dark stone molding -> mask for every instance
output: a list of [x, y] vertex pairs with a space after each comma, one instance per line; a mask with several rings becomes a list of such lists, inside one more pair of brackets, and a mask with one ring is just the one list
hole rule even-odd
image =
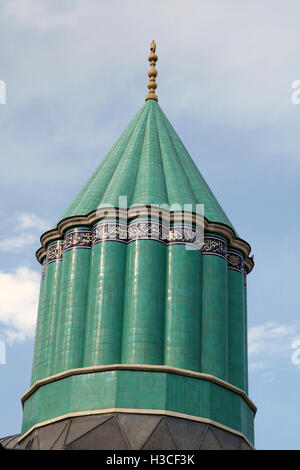
[[[23, 437], [21, 435], [17, 444], [16, 443], [18, 436], [14, 436], [14, 448], [33, 450], [156, 450], [253, 450], [254, 448], [244, 436], [219, 427], [210, 422], [194, 421], [187, 419], [161, 414], [123, 413], [118, 411], [109, 413], [89, 414], [69, 417], [37, 427]], [[5, 440], [1, 440], [5, 447]]]
[[[98, 222], [104, 219], [115, 218], [121, 223], [126, 223], [139, 217], [148, 217], [154, 214], [162, 224], [164, 220], [172, 222], [183, 219], [181, 211], [175, 211], [170, 213], [163, 209], [157, 208], [156, 212], [150, 207], [148, 208], [144, 206], [140, 208], [136, 207], [128, 210], [124, 210], [116, 208], [104, 208], [93, 211], [85, 216], [76, 216], [68, 217], [60, 221], [55, 229], [45, 232], [41, 237], [41, 247], [36, 253], [37, 258], [40, 263], [44, 260], [49, 243], [63, 238], [66, 232], [74, 227], [87, 226], [93, 227]], [[187, 223], [187, 219], [190, 219], [191, 224], [202, 228], [207, 232], [214, 233], [223, 237], [227, 240], [228, 248], [238, 249], [243, 254], [245, 268], [248, 274], [253, 269], [254, 263], [253, 259], [249, 256], [251, 249], [250, 245], [246, 241], [236, 237], [234, 230], [230, 227], [224, 224], [215, 222], [209, 222], [206, 218], [193, 213], [185, 214], [184, 222]]]
[[[116, 222], [103, 222], [97, 225], [91, 230], [76, 228], [68, 232], [65, 236], [64, 240], [60, 240], [51, 244], [48, 248], [46, 257], [43, 263], [44, 267], [50, 263], [62, 260], [63, 254], [72, 249], [88, 249], [97, 244], [104, 241], [115, 241], [122, 242], [127, 244], [137, 240], [152, 240], [160, 242], [166, 245], [179, 244], [187, 244], [193, 246], [197, 249], [200, 249], [203, 243], [203, 238], [198, 230], [192, 226], [175, 225], [169, 228], [155, 221], [135, 221], [127, 225]], [[208, 243], [210, 241], [204, 240]]]
[[65, 236], [64, 240], [60, 240], [51, 244], [48, 248], [46, 257], [43, 262], [42, 267], [42, 280], [45, 276], [45, 267], [49, 264], [53, 262], [62, 260], [64, 253], [74, 249], [90, 249], [95, 245], [104, 241], [114, 241], [128, 244], [129, 243], [138, 240], [153, 240], [167, 245], [182, 244], [189, 245], [201, 250], [202, 255], [215, 255], [227, 260], [228, 264], [228, 268], [244, 273], [244, 264], [242, 255], [235, 251], [227, 250], [227, 242], [221, 238], [209, 235], [201, 236], [201, 232], [192, 226], [175, 225], [169, 228], [158, 222], [154, 221], [134, 221], [127, 225], [116, 222], [103, 222], [96, 225], [93, 230], [76, 228], [68, 232]]
[[1, 451], [3, 449], [13, 449], [18, 447], [18, 442], [21, 436], [21, 434], [16, 434], [14, 435], [9, 436], [2, 438], [0, 438], [0, 446], [2, 446], [2, 448], [0, 447]]

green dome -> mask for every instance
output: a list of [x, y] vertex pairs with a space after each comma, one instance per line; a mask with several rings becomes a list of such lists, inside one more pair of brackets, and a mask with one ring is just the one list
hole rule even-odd
[[159, 105], [155, 100], [149, 99], [139, 111], [110, 151], [63, 215], [60, 220], [73, 216], [85, 215], [95, 210], [100, 206], [108, 205], [118, 207], [119, 203], [119, 196], [127, 196], [128, 207], [135, 205], [168, 205], [179, 204], [182, 208], [183, 204], [204, 204], [204, 215], [208, 221], [222, 223], [234, 229], [220, 205]]
[[[193, 435], [193, 423], [209, 423], [227, 432], [230, 438], [241, 438], [248, 447], [253, 445], [255, 406], [248, 397], [247, 318], [247, 291], [246, 278], [253, 266], [248, 243], [240, 239], [190, 156], [155, 99], [151, 97], [146, 102], [63, 215], [55, 228], [43, 234], [37, 258], [43, 265], [32, 372], [31, 386], [22, 398], [24, 408], [21, 440], [25, 446], [35, 431], [42, 434], [49, 424], [79, 417], [89, 419], [93, 415], [110, 416], [110, 412], [131, 414], [142, 421], [141, 429], [148, 427], [147, 415], [186, 419], [189, 437]], [[203, 205], [205, 220], [200, 244], [189, 250], [197, 230], [198, 218], [190, 214], [187, 221], [181, 217], [184, 210], [196, 209], [197, 204]], [[127, 207], [136, 209], [109, 211], [111, 207], [125, 209], [118, 199], [127, 196]], [[169, 208], [173, 212], [171, 224], [161, 214]], [[161, 211], [143, 211], [139, 206], [160, 206]]]

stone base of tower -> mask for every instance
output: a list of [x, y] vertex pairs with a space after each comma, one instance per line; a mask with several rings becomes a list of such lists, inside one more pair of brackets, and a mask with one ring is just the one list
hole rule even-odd
[[71, 417], [45, 425], [36, 428], [19, 441], [17, 448], [35, 450], [61, 450], [65, 449], [76, 450], [200, 450], [249, 450], [253, 449], [243, 437], [207, 423], [194, 421], [187, 419], [161, 415], [126, 413], [110, 413], [108, 414], [96, 414], [85, 416]]

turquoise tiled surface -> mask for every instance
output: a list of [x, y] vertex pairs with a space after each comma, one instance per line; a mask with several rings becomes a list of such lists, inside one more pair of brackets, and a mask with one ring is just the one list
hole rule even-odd
[[228, 319], [228, 340], [229, 382], [245, 391], [247, 388], [246, 370], [245, 365], [247, 360], [245, 342], [245, 333], [246, 327], [245, 322], [244, 303], [244, 285], [243, 274], [230, 268], [228, 271], [228, 308], [229, 312]]
[[[227, 260], [223, 257], [194, 250], [186, 250], [184, 245], [167, 245], [151, 240], [139, 240], [126, 244], [121, 242], [107, 241], [96, 244], [90, 249], [73, 249], [64, 253], [62, 261], [53, 262], [46, 266], [45, 278], [41, 283], [40, 303], [35, 346], [32, 383], [39, 379], [72, 368], [119, 363], [134, 363], [163, 364], [215, 375], [247, 391], [247, 375], [245, 290], [241, 273], [227, 268]], [[139, 387], [135, 386], [137, 394]]]
[[117, 371], [117, 389], [115, 406], [119, 408], [156, 409], [165, 409], [165, 404], [166, 396], [165, 398], [166, 382], [166, 374], [163, 374], [156, 372], [151, 373], [142, 371]]
[[55, 350], [53, 358], [53, 373], [57, 373], [61, 371], [77, 367], [81, 367], [84, 347], [84, 339], [86, 316], [86, 306], [88, 290], [90, 259], [90, 250], [86, 249], [76, 249], [65, 252], [63, 257], [59, 301], [58, 308], [56, 312], [57, 322], [57, 328]]
[[[61, 371], [85, 366], [121, 363], [163, 364], [212, 374], [247, 390], [247, 315], [246, 296], [241, 273], [229, 269], [225, 257], [185, 250], [185, 245], [167, 245], [151, 240], [137, 240], [127, 244], [116, 241], [103, 241], [87, 249], [75, 248], [65, 252], [62, 260], [48, 264], [41, 286], [32, 377], [32, 382]], [[205, 218], [233, 227], [158, 104], [152, 100], [148, 100], [65, 213], [64, 217], [89, 213], [102, 204], [118, 206], [119, 196], [126, 195], [130, 204], [205, 204]], [[112, 402], [122, 407], [166, 409], [210, 418], [237, 429], [247, 429], [246, 436], [253, 436], [253, 414], [240, 398], [224, 389], [216, 388], [206, 382], [192, 379], [186, 381], [171, 374], [141, 373], [119, 371], [64, 379], [48, 386], [43, 386], [25, 401], [24, 430], [47, 415], [56, 416], [65, 412], [112, 407]]]
[[85, 341], [84, 350], [83, 365], [87, 366], [101, 364], [121, 363], [121, 357], [123, 317], [126, 261], [127, 248], [125, 244], [112, 242], [103, 242], [92, 247], [91, 254], [91, 259], [89, 279], [89, 290], [87, 303]]
[[34, 355], [32, 375], [32, 383], [40, 379], [53, 373], [53, 360], [55, 356], [56, 329], [58, 306], [61, 286], [60, 283], [60, 279], [62, 267], [62, 261], [48, 264], [45, 269], [45, 279], [41, 281], [41, 285], [37, 323]]
[[[42, 278], [40, 285], [40, 290], [38, 310], [36, 327], [35, 334], [35, 342], [34, 347], [33, 362], [31, 380], [31, 384], [37, 381], [39, 374], [38, 369], [41, 362], [41, 348], [43, 343], [42, 336], [42, 331], [44, 322], [45, 302], [45, 294], [47, 282]], [[49, 283], [50, 281], [50, 275], [49, 277]]]
[[205, 204], [205, 216], [211, 221], [224, 223], [232, 227], [231, 223], [218, 202], [157, 102], [153, 100], [147, 100], [120, 138], [98, 167], [64, 214], [61, 219], [75, 215], [85, 215], [104, 204], [119, 205], [119, 195], [126, 195], [128, 199], [128, 206], [135, 204], [179, 204], [182, 208], [184, 204]]
[[245, 285], [244, 286], [244, 310], [243, 308], [244, 316], [244, 324], [245, 328], [244, 333], [244, 346], [245, 354], [244, 352], [245, 364], [245, 390], [247, 394], [248, 392], [248, 330], [247, 309], [247, 289]]
[[253, 412], [242, 397], [216, 384], [200, 379], [193, 378], [162, 372], [134, 371], [119, 370], [71, 376], [38, 388], [26, 401], [24, 407], [23, 433], [35, 424], [70, 412], [116, 408], [166, 410], [205, 418], [209, 418], [243, 433], [253, 443]]
[[150, 240], [141, 240], [130, 243], [127, 248], [127, 259], [123, 325], [122, 350], [122, 363], [137, 363], [160, 364], [163, 362], [163, 343], [164, 321], [165, 295], [165, 268], [166, 248], [163, 244]]
[[186, 250], [184, 245], [174, 245], [167, 248], [166, 282], [165, 327], [164, 364], [176, 367], [190, 369], [200, 372], [201, 366], [201, 318], [202, 272], [202, 257], [199, 250]]
[[168, 200], [168, 194], [167, 190], [161, 151], [155, 116], [155, 106], [150, 106], [148, 114], [141, 152], [138, 170], [134, 187], [134, 191], [132, 197], [131, 205], [140, 204], [149, 204], [149, 200], [153, 204], [157, 204], [166, 203]]
[[228, 381], [228, 275], [227, 260], [219, 256], [209, 255], [202, 255], [203, 272], [202, 291], [202, 316], [201, 367], [202, 372], [214, 375], [224, 380]]

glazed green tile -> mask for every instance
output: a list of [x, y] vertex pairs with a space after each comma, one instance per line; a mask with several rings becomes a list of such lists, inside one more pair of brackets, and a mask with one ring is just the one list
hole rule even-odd
[[137, 173], [131, 205], [167, 204], [168, 204], [168, 196], [164, 174], [164, 170], [159, 139], [157, 125], [155, 117], [155, 113], [154, 106], [150, 106], [149, 109], [145, 131], [144, 138], [139, 161], [138, 173]]
[[245, 278], [244, 285], [244, 324], [245, 328], [244, 333], [244, 348], [245, 368], [245, 390], [247, 394], [248, 392], [248, 330], [247, 309], [247, 294], [246, 279], [247, 275], [244, 273]]
[[45, 269], [45, 278], [41, 281], [42, 289], [40, 293], [39, 310], [40, 319], [38, 320], [37, 331], [37, 335], [35, 343], [36, 350], [34, 359], [32, 383], [51, 374], [52, 370], [56, 337], [56, 324], [58, 313], [58, 308], [60, 289], [60, 281], [62, 265], [62, 261], [57, 261], [47, 265]]
[[[247, 391], [247, 316], [246, 293], [241, 273], [228, 269], [227, 260], [219, 256], [186, 250], [184, 245], [168, 245], [152, 240], [137, 240], [129, 243], [105, 240], [87, 249], [75, 248], [64, 253], [62, 260], [48, 264], [41, 285], [32, 376], [32, 383], [44, 377], [75, 368], [121, 363], [140, 364], [160, 364], [201, 372], [219, 377]], [[210, 221], [221, 223], [234, 228], [156, 101], [148, 100], [144, 105], [61, 218], [88, 214], [102, 205], [119, 206], [119, 196], [127, 196], [128, 205], [152, 204], [177, 205], [181, 208], [186, 204], [204, 204], [204, 216]], [[241, 432], [253, 443], [253, 429], [254, 413], [242, 397], [219, 385], [197, 378], [162, 372], [116, 370], [69, 376], [39, 387], [25, 401], [22, 433], [38, 423], [70, 413], [117, 408], [126, 409], [170, 411], [212, 420]], [[67, 229], [65, 236], [74, 228]]]
[[153, 100], [147, 100], [118, 141], [106, 156], [74, 200], [61, 219], [76, 215], [85, 215], [102, 205], [109, 204], [118, 206], [119, 196], [127, 196], [129, 206], [135, 204], [178, 204], [182, 206], [186, 204], [204, 204], [205, 217], [210, 221], [223, 223], [234, 228], [218, 202], [157, 102]]
[[[167, 129], [174, 148], [178, 156], [185, 174], [189, 182], [190, 187], [195, 195], [198, 204], [204, 204], [204, 216], [210, 221], [217, 221], [230, 226], [234, 231], [234, 228], [208, 185], [193, 160], [164, 113], [160, 110], [164, 118], [164, 124]], [[204, 155], [204, 159], [206, 159], [207, 155]]]
[[64, 253], [62, 265], [61, 284], [61, 290], [57, 320], [57, 328], [54, 363], [52, 374], [60, 372], [65, 370], [82, 366], [84, 346], [85, 322], [90, 262], [90, 250], [84, 249], [73, 249]]
[[118, 371], [118, 385], [116, 401], [116, 405], [118, 408], [139, 409], [165, 409], [166, 374], [163, 374], [154, 372], [152, 373], [140, 371]]
[[133, 132], [146, 111], [146, 110], [143, 106], [139, 111], [113, 147], [106, 157], [101, 163], [60, 219], [60, 220], [75, 215], [80, 215], [88, 213], [97, 208], [109, 182], [122, 156], [132, 137]]
[[224, 380], [228, 380], [228, 277], [227, 260], [219, 256], [208, 254], [202, 255], [202, 275], [203, 279], [202, 286], [202, 329], [201, 352], [201, 371], [205, 373], [214, 375]]
[[186, 377], [174, 374], [168, 374], [167, 379], [167, 389], [166, 398], [167, 396], [166, 409], [171, 411], [178, 412], [190, 415], [199, 416], [206, 418], [210, 418], [210, 397], [209, 393], [210, 387], [210, 383], [208, 382], [193, 378], [186, 379]]
[[112, 408], [146, 410], [163, 410], [211, 420], [241, 432], [253, 443], [253, 411], [241, 396], [217, 384], [201, 379], [164, 372], [118, 370], [114, 371], [98, 372], [66, 377], [39, 387], [25, 402], [22, 433], [26, 432], [32, 425], [57, 417], [76, 412], [108, 410]]
[[255, 444], [254, 435], [254, 424], [253, 426], [255, 414], [253, 410], [249, 408], [245, 402], [241, 400], [240, 404], [241, 422], [240, 428], [244, 430], [244, 434], [248, 437], [249, 441], [254, 445]]
[[210, 415], [211, 419], [215, 421], [228, 426], [234, 429], [241, 429], [240, 403], [241, 401], [240, 396], [232, 393], [231, 391], [225, 388], [220, 387], [213, 383], [210, 383]]
[[246, 327], [245, 323], [244, 300], [244, 285], [243, 274], [230, 268], [228, 271], [228, 339], [229, 381], [234, 385], [244, 390], [247, 388], [246, 379], [247, 372], [245, 366], [246, 362], [245, 351], [246, 353], [245, 342], [245, 333]]
[[125, 273], [126, 267], [126, 254], [127, 246], [123, 243], [118, 243], [111, 241], [105, 241], [94, 246], [91, 251], [91, 256], [89, 280], [89, 288], [87, 308], [83, 366], [121, 363], [121, 349], [123, 318], [124, 300]]
[[39, 372], [38, 370], [41, 358], [42, 334], [45, 312], [45, 294], [47, 281], [46, 280], [46, 274], [44, 279], [41, 279], [40, 286], [40, 290], [38, 310], [36, 327], [35, 332], [35, 338], [33, 360], [31, 380], [32, 385], [38, 378]]
[[172, 245], [167, 248], [168, 257], [166, 267], [166, 275], [167, 279], [166, 292], [165, 317], [164, 360], [164, 364], [176, 367], [198, 371], [201, 369], [201, 298], [202, 294], [201, 283], [201, 273], [202, 269], [201, 262], [201, 254], [199, 250], [187, 250], [184, 245]]
[[122, 351], [122, 363], [138, 363], [159, 364], [163, 364], [163, 339], [164, 319], [165, 297], [165, 267], [166, 247], [162, 244], [152, 240], [138, 240], [128, 244], [127, 249], [127, 260], [124, 305], [123, 322]]

